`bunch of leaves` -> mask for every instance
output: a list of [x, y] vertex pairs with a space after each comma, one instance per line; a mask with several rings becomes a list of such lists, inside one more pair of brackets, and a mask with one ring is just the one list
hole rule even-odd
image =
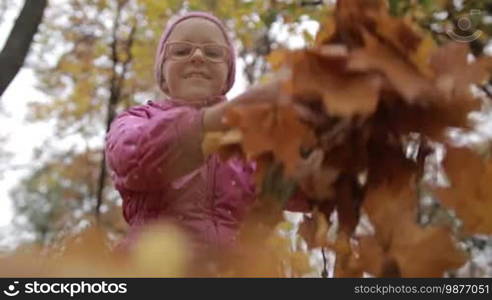
[[[491, 234], [492, 197], [487, 183], [491, 178], [491, 163], [469, 149], [456, 147], [448, 135], [449, 128], [473, 129], [468, 114], [480, 109], [481, 102], [473, 96], [471, 86], [481, 84], [488, 80], [492, 62], [489, 57], [473, 57], [466, 44], [451, 42], [438, 47], [429, 33], [422, 30], [408, 17], [397, 17], [390, 14], [387, 2], [370, 0], [338, 0], [335, 15], [327, 17], [313, 47], [301, 50], [280, 50], [271, 54], [270, 61], [274, 68], [290, 75], [283, 82], [278, 98], [266, 103], [232, 106], [223, 121], [233, 128], [229, 132], [214, 133], [205, 138], [204, 146], [208, 152], [217, 150], [224, 159], [237, 154], [256, 162], [258, 201], [246, 230], [259, 235], [281, 219], [281, 212], [293, 197], [304, 197], [309, 204], [315, 221], [305, 222], [301, 231], [310, 247], [328, 247], [337, 253], [335, 276], [362, 276], [365, 272], [375, 276], [443, 276], [445, 271], [459, 268], [468, 258], [457, 243], [455, 231], [447, 224], [431, 224], [424, 226], [419, 223], [419, 192], [423, 186], [432, 192], [443, 207], [453, 210], [463, 223], [458, 230], [459, 235]], [[427, 183], [423, 178], [437, 142], [448, 150], [443, 165], [449, 180], [448, 186]], [[355, 231], [363, 215], [368, 216], [374, 231], [361, 235]], [[326, 230], [335, 224], [327, 221], [336, 216], [337, 234], [334, 240], [327, 240]]]

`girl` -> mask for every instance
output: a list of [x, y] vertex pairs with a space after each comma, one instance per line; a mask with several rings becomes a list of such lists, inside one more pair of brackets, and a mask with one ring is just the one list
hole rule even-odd
[[271, 101], [277, 99], [278, 81], [252, 88], [231, 101], [226, 101], [225, 95], [232, 87], [235, 76], [235, 61], [233, 44], [220, 20], [208, 13], [192, 12], [170, 21], [161, 37], [155, 60], [155, 77], [160, 88], [168, 98], [134, 107], [120, 114], [112, 123], [106, 138], [106, 154], [112, 180], [123, 200], [123, 216], [130, 226], [129, 236], [120, 244], [121, 248], [129, 248], [142, 226], [153, 221], [164, 220], [176, 223], [188, 233], [196, 245], [194, 249], [200, 252], [218, 251], [229, 248], [234, 245], [239, 226], [255, 198], [255, 190], [252, 177], [253, 170], [252, 165], [238, 159], [222, 162], [216, 154], [205, 158], [200, 147], [205, 132], [228, 129], [220, 120], [229, 106], [250, 101]]

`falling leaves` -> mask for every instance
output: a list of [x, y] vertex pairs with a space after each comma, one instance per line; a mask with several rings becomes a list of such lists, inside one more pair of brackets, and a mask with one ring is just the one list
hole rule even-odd
[[[439, 142], [446, 146], [451, 144], [447, 131], [451, 126], [470, 130], [469, 113], [480, 108], [480, 102], [471, 94], [471, 85], [478, 85], [489, 79], [492, 64], [489, 57], [472, 58], [467, 45], [452, 43], [439, 47], [430, 35], [418, 27], [410, 17], [392, 17], [383, 1], [339, 0], [334, 15], [326, 18], [313, 46], [302, 50], [280, 50], [271, 54], [269, 59], [274, 69], [290, 75], [283, 83], [278, 99], [273, 99], [267, 104], [252, 101], [249, 105], [237, 105], [228, 112], [226, 123], [230, 126], [244, 157], [260, 163], [257, 187], [261, 190], [269, 186], [266, 182], [282, 182], [266, 171], [271, 166], [281, 164], [287, 172], [272, 175], [294, 181], [313, 207], [312, 216], [305, 218], [299, 231], [310, 247], [327, 246], [337, 253], [335, 276], [354, 277], [366, 272], [376, 276], [395, 277], [443, 276], [446, 271], [460, 267], [468, 258], [458, 246], [452, 229], [447, 225], [422, 226], [417, 219], [420, 207], [419, 191], [427, 156], [432, 153], [431, 142]], [[449, 188], [434, 188], [443, 206], [453, 209], [463, 221], [464, 234], [491, 233], [492, 194], [487, 187], [491, 174], [489, 164], [469, 151], [451, 149], [443, 165], [452, 184]], [[355, 233], [362, 214], [366, 214], [375, 230], [370, 236]], [[338, 223], [335, 242], [326, 241], [327, 221], [335, 211]], [[413, 158], [407, 155], [409, 136], [417, 136], [418, 147]], [[274, 205], [271, 197], [259, 200], [278, 211], [282, 204]], [[227, 144], [224, 134], [214, 145]]]

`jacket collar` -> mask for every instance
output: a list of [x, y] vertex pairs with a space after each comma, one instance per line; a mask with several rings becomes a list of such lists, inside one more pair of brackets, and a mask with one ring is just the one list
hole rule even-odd
[[170, 104], [174, 106], [189, 106], [193, 107], [198, 108], [208, 107], [227, 100], [226, 96], [213, 96], [215, 97], [210, 97], [203, 100], [185, 100], [177, 98], [170, 98], [164, 99], [158, 102], [164, 103], [162, 104], [166, 103]]

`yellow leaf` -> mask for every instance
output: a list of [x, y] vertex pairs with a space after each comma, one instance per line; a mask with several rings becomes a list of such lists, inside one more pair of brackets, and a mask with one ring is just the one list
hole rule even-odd
[[409, 58], [416, 66], [421, 73], [428, 78], [433, 78], [435, 74], [434, 73], [430, 66], [430, 62], [432, 55], [436, 52], [437, 48], [436, 44], [433, 38], [430, 34], [426, 34], [415, 52], [410, 53]]
[[210, 132], [206, 134], [203, 140], [202, 145], [202, 150], [205, 156], [207, 156], [218, 151], [222, 147], [230, 145], [239, 144], [243, 138], [242, 131], [235, 129], [224, 132]]
[[273, 70], [279, 70], [281, 67], [285, 62], [287, 55], [287, 51], [285, 50], [276, 50], [272, 52], [267, 56], [267, 60]]
[[336, 25], [335, 18], [333, 17], [327, 17], [324, 21], [315, 37], [315, 45], [320, 45], [327, 44], [333, 37], [336, 31]]
[[138, 241], [131, 254], [131, 259], [136, 269], [137, 274], [144, 276], [157, 277], [180, 277], [186, 275], [189, 261], [191, 257], [190, 248], [192, 246], [186, 238], [183, 232], [176, 227], [169, 224], [157, 224], [146, 227], [139, 237]]

